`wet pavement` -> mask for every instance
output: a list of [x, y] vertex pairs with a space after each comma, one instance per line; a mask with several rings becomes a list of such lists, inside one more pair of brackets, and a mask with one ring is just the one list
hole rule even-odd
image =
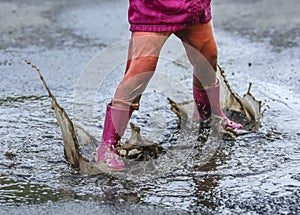
[[[299, 71], [300, 61], [299, 46], [300, 42], [298, 6], [296, 0], [285, 2], [277, 0], [257, 0], [249, 3], [235, 0], [215, 2], [213, 7], [215, 31], [219, 46], [219, 63], [226, 72], [232, 87], [240, 94], [246, 93], [249, 82], [253, 83], [252, 92], [255, 97], [263, 101], [264, 115], [261, 129], [256, 133], [239, 137], [235, 142], [223, 140], [219, 149], [210, 162], [204, 166], [189, 168], [180, 167], [173, 174], [151, 180], [130, 181], [108, 175], [92, 176], [79, 175], [64, 161], [62, 136], [51, 109], [51, 103], [36, 73], [24, 63], [23, 59], [29, 59], [40, 67], [47, 82], [60, 103], [73, 118], [74, 91], [80, 75], [92, 57], [102, 50], [108, 50], [114, 44], [129, 37], [127, 18], [127, 1], [116, 0], [108, 1], [40, 1], [32, 0], [28, 3], [17, 1], [1, 1], [0, 6], [0, 111], [0, 141], [2, 146], [0, 150], [0, 213], [17, 214], [39, 214], [43, 213], [60, 214], [72, 213], [77, 214], [120, 214], [132, 213], [157, 214], [214, 213], [221, 214], [243, 213], [260, 214], [299, 214], [300, 180], [300, 147], [299, 143], [300, 87]], [[106, 79], [113, 81], [104, 83], [99, 89], [101, 93], [95, 116], [87, 124], [93, 134], [100, 136], [101, 125], [104, 113], [104, 104], [113, 92], [113, 86], [108, 91], [106, 86], [115, 85], [121, 76], [124, 67], [123, 62], [117, 62], [111, 75]], [[166, 59], [161, 60], [158, 70], [163, 71], [184, 86], [192, 82], [183, 54], [179, 60], [180, 64]], [[167, 104], [159, 94], [151, 94], [149, 90], [143, 101], [144, 107], [151, 107], [154, 101], [160, 101], [161, 105], [157, 108], [152, 107], [153, 114], [152, 118], [164, 116], [172, 127], [172, 118]], [[162, 139], [150, 120], [150, 124], [145, 123], [144, 132], [158, 140]], [[142, 107], [140, 115], [145, 117], [147, 109]], [[177, 94], [176, 99], [187, 99], [183, 95]], [[155, 112], [156, 108], [162, 112]], [[139, 121], [138, 116], [133, 119]], [[179, 154], [180, 150], [173, 151]]]

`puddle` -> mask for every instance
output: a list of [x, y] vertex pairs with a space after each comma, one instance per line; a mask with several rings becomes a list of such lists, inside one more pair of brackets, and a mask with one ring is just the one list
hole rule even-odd
[[74, 196], [74, 192], [65, 190], [54, 189], [45, 185], [36, 184], [25, 181], [19, 181], [11, 179], [1, 176], [0, 179], [0, 203], [4, 205], [16, 205], [41, 204], [49, 202], [55, 202], [59, 200], [68, 199]]
[[[210, 148], [193, 154], [189, 154], [191, 162], [182, 162], [191, 148], [185, 148], [185, 141], [177, 148], [176, 144], [180, 135], [176, 114], [171, 111], [167, 99], [167, 95], [179, 104], [183, 101], [189, 101], [191, 97], [174, 93], [174, 98], [158, 90], [155, 94], [152, 87], [146, 92], [141, 110], [133, 115], [132, 122], [141, 128], [141, 135], [160, 144], [175, 154], [170, 154], [167, 161], [173, 168], [177, 161], [182, 164], [156, 177], [144, 178], [140, 176], [141, 172], [131, 172], [134, 177], [106, 174], [88, 176], [71, 167], [66, 161], [63, 153], [64, 147], [60, 129], [51, 106], [51, 99], [43, 93], [44, 88], [38, 88], [39, 80], [26, 79], [27, 76], [37, 76], [30, 69], [24, 76], [25, 84], [20, 80], [16, 82], [11, 81], [25, 65], [18, 65], [18, 72], [13, 69], [16, 63], [12, 61], [11, 73], [7, 66], [1, 65], [8, 74], [3, 82], [11, 84], [2, 85], [0, 101], [0, 138], [2, 146], [0, 150], [0, 187], [1, 212], [6, 211], [18, 213], [33, 210], [40, 211], [55, 210], [54, 206], [61, 209], [55, 211], [62, 214], [74, 210], [92, 213], [96, 210], [106, 212], [130, 209], [132, 213], [142, 211], [146, 214], [150, 212], [173, 213], [169, 211], [176, 209], [178, 213], [282, 213], [299, 214], [300, 183], [299, 168], [300, 157], [299, 136], [299, 107], [300, 99], [298, 95], [297, 78], [290, 80], [289, 76], [294, 77], [297, 61], [295, 55], [270, 53], [266, 47], [258, 45], [254, 46], [222, 33], [222, 50], [230, 50], [228, 56], [221, 52], [228, 80], [233, 88], [240, 92], [247, 92], [249, 82], [253, 82], [251, 91], [255, 96], [263, 101], [264, 116], [261, 121], [261, 126], [257, 131], [238, 136], [235, 141], [222, 140], [216, 145], [217, 151], [208, 160], [203, 156]], [[50, 82], [59, 103], [67, 109], [72, 121], [75, 117], [71, 110], [72, 103], [71, 82], [62, 82], [56, 72], [52, 83], [50, 74], [45, 75]], [[94, 120], [82, 123], [83, 127], [98, 140], [102, 127], [101, 123], [104, 116], [103, 107], [109, 97], [99, 100], [101, 104], [95, 109], [96, 115]], [[189, 74], [185, 72], [187, 67], [168, 62], [158, 68], [178, 74], [184, 86], [190, 84]], [[92, 159], [93, 146], [81, 152], [88, 160]], [[50, 54], [36, 54], [35, 58], [47, 62]], [[286, 71], [286, 75], [282, 77], [283, 83], [279, 85], [280, 81], [276, 76], [277, 72]], [[237, 47], [228, 46], [232, 40], [238, 43]], [[6, 93], [10, 85], [14, 93], [10, 95]], [[51, 54], [56, 56], [66, 56], [58, 51]], [[50, 63], [45, 66], [52, 72], [53, 65]], [[162, 105], [153, 107], [153, 100]], [[270, 55], [270, 59], [266, 61], [263, 55]], [[275, 69], [270, 68], [266, 63], [275, 65]], [[130, 129], [123, 140], [130, 137]], [[72, 77], [72, 71], [68, 71], [67, 76]], [[98, 90], [106, 88], [104, 83]], [[185, 140], [192, 142], [197, 138]], [[29, 90], [32, 83], [34, 89]], [[249, 68], [248, 62], [253, 63]], [[67, 83], [68, 87], [61, 87]], [[206, 159], [204, 165], [202, 159]]]

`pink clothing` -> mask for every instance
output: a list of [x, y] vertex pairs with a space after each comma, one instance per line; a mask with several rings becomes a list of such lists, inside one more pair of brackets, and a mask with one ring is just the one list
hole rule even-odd
[[130, 4], [128, 12], [128, 17], [130, 25], [130, 30], [133, 31], [158, 32], [172, 32], [176, 31], [199, 24], [203, 24], [208, 23], [211, 19], [211, 0], [129, 0]]

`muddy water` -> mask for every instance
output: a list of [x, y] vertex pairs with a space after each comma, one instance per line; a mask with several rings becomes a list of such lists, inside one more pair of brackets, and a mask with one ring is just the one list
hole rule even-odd
[[[86, 48], [70, 50], [47, 50], [31, 47], [25, 50], [13, 49], [9, 52], [1, 51], [0, 123], [0, 191], [1, 213], [14, 214], [34, 214], [49, 213], [56, 214], [79, 213], [83, 214], [138, 213], [152, 214], [167, 213], [179, 214], [190, 213], [252, 213], [299, 214], [300, 180], [300, 160], [299, 129], [300, 121], [299, 72], [300, 58], [298, 49], [291, 48], [277, 53], [269, 46], [263, 43], [253, 43], [222, 31], [216, 30], [220, 51], [220, 63], [227, 73], [227, 77], [235, 90], [241, 94], [247, 91], [248, 82], [252, 82], [252, 93], [264, 103], [265, 112], [262, 122], [262, 126], [257, 133], [241, 136], [235, 141], [220, 141], [221, 147], [207, 165], [188, 168], [180, 166], [173, 173], [150, 180], [132, 181], [109, 175], [89, 176], [81, 175], [67, 164], [63, 155], [63, 140], [52, 110], [50, 109], [51, 103], [35, 72], [29, 69], [22, 61], [27, 57], [40, 66], [44, 72], [45, 77], [58, 100], [72, 117], [73, 92], [76, 81], [88, 60], [99, 51], [95, 48]], [[142, 126], [146, 120], [154, 125], [161, 125], [159, 120], [151, 121], [158, 118], [167, 124], [169, 130], [176, 124], [174, 115], [170, 110], [164, 97], [149, 92], [143, 99], [144, 108], [134, 118]], [[104, 114], [104, 103], [109, 99], [111, 92], [105, 91], [107, 96], [101, 99], [94, 119], [84, 125], [96, 136], [100, 137], [101, 124]], [[181, 75], [180, 80], [183, 86], [192, 83], [186, 68], [171, 61], [159, 65], [160, 70]], [[144, 125], [143, 134], [149, 134], [159, 140], [172, 143], [172, 133], [166, 138], [154, 135], [157, 127]], [[146, 110], [151, 110], [157, 117], [148, 118]], [[161, 106], [153, 107], [153, 101], [161, 102]], [[179, 154], [181, 150], [173, 150]]]

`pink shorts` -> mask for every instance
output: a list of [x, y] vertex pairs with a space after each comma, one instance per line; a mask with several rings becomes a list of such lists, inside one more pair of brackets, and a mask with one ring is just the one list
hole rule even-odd
[[158, 32], [172, 32], [196, 25], [208, 23], [211, 19], [211, 0], [129, 0], [130, 4], [128, 12], [128, 17], [131, 31]]

